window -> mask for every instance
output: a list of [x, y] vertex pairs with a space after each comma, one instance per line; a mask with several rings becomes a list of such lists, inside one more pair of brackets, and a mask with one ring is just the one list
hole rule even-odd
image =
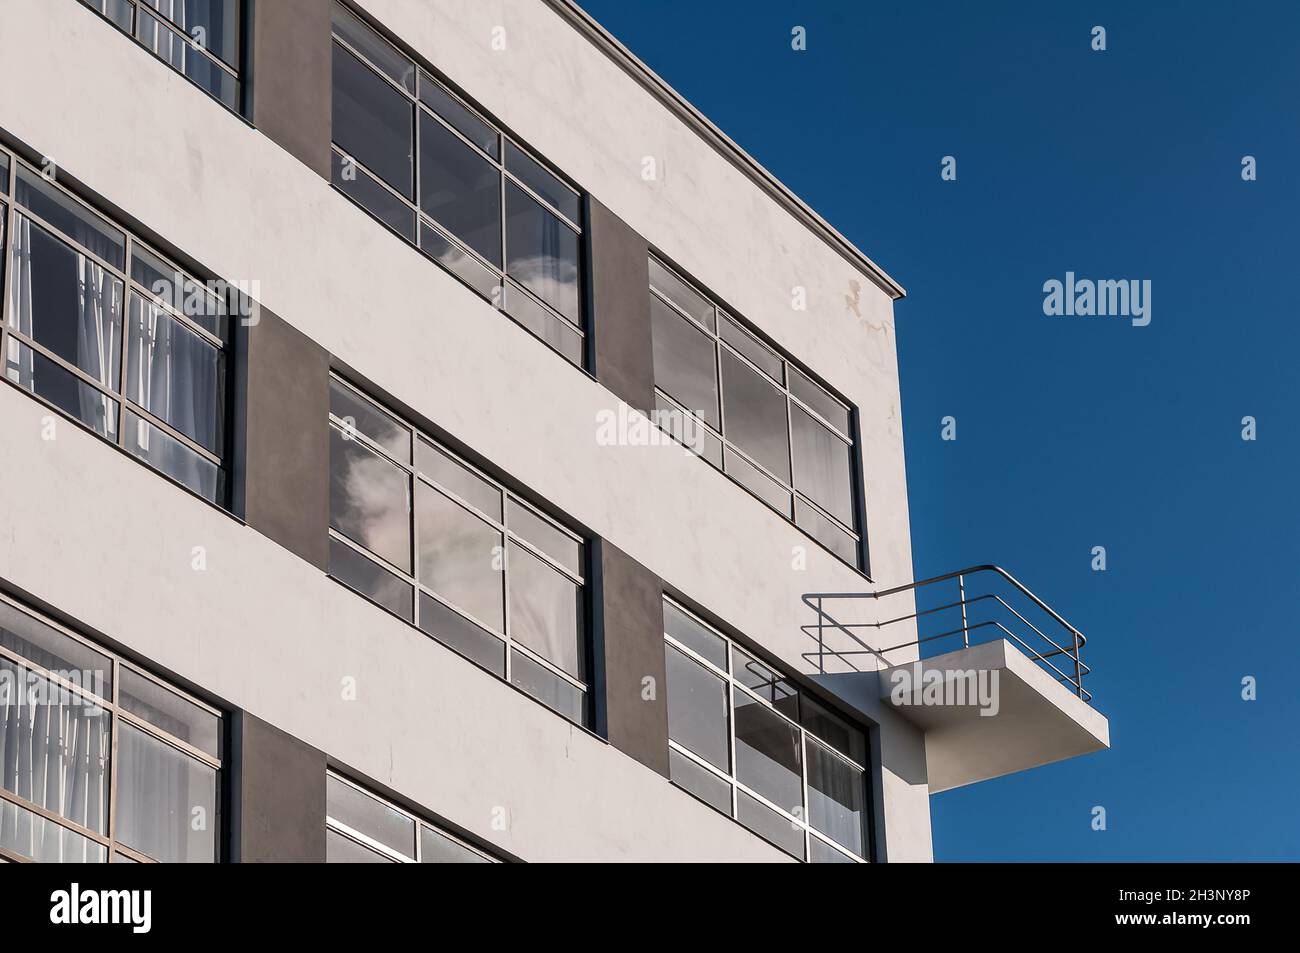
[[654, 258], [650, 259], [650, 274], [653, 359], [658, 414], [666, 429], [851, 566], [865, 569], [865, 551], [858, 529], [854, 493], [855, 454], [851, 408], [762, 341], [736, 319]]
[[220, 504], [225, 498], [226, 395], [229, 304], [225, 283], [201, 283], [24, 163], [13, 160], [12, 208], [0, 203], [8, 227], [0, 225], [0, 240], [7, 239], [0, 276], [6, 283], [2, 352], [5, 378], [210, 501]]
[[573, 363], [583, 367], [585, 348], [580, 289], [581, 195], [342, 5], [334, 6], [333, 83], [333, 183], [340, 191]]
[[215, 862], [218, 858], [223, 728], [220, 713], [8, 599], [0, 599], [0, 855], [46, 862]]
[[665, 648], [670, 747], [670, 774], [672, 782], [793, 856], [814, 862], [851, 862], [865, 860], [869, 843], [865, 769], [866, 735], [779, 673], [671, 601], [665, 601]]
[[584, 581], [586, 549], [583, 539], [432, 439], [388, 413], [341, 379], [331, 380], [330, 575], [492, 673], [526, 691], [567, 718], [581, 724], [587, 718], [588, 674]]
[[241, 111], [241, 0], [81, 0], [162, 60], [234, 112]]
[[327, 775], [327, 808], [326, 831], [327, 863], [495, 863], [499, 861], [438, 826], [423, 820], [330, 771]]

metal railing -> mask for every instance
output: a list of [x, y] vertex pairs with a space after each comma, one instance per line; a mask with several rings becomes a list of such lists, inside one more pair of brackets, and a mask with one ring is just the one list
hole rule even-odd
[[[1091, 671], [1081, 660], [1081, 650], [1087, 640], [1083, 634], [1006, 571], [995, 565], [980, 565], [877, 592], [839, 593], [806, 593], [801, 599], [817, 616], [817, 622], [800, 628], [818, 643], [816, 651], [803, 654], [824, 675], [827, 657], [835, 657], [853, 668], [851, 657], [873, 654], [885, 665], [897, 664], [888, 654], [907, 648], [918, 648], [945, 640], [955, 649], [958, 638], [962, 648], [1003, 637], [1025, 650], [1029, 657], [1087, 702], [1093, 697], [1082, 685], [1083, 676]], [[894, 616], [878, 610], [875, 621], [842, 621], [856, 604], [869, 600], [877, 607], [892, 597], [904, 597], [910, 593], [913, 599], [910, 612]], [[915, 638], [882, 647], [867, 643], [854, 630], [899, 631], [904, 628], [914, 630]], [[944, 590], [943, 585], [955, 583], [955, 596], [942, 596], [939, 605], [920, 607], [920, 597]], [[829, 633], [841, 634], [850, 640], [850, 648], [831, 647]], [[937, 626], [941, 632], [922, 634], [926, 626]], [[996, 591], [1001, 586], [1008, 598]], [[1064, 672], [1051, 659], [1060, 661]], [[1037, 625], [1026, 616], [1036, 616]], [[968, 590], [980, 593], [971, 597]]]

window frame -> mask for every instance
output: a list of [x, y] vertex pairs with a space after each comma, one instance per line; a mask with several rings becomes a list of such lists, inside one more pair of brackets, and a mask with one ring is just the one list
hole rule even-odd
[[[717, 470], [779, 515], [839, 561], [870, 579], [869, 558], [859, 474], [861, 466], [860, 441], [857, 437], [857, 407], [825, 385], [803, 365], [767, 341], [745, 321], [652, 249], [649, 258], [711, 306], [712, 327], [685, 310], [653, 284], [653, 271], [648, 288], [652, 300], [666, 306], [674, 317], [688, 322], [690, 328], [704, 335], [712, 349], [713, 383], [716, 391], [719, 426], [715, 427], [655, 382], [656, 410], [686, 415], [703, 435], [719, 444], [717, 462], [700, 447], [689, 447], [676, 432], [668, 434], [685, 445]], [[790, 468], [790, 478], [785, 480], [727, 437], [728, 420], [723, 370], [724, 355], [729, 355], [785, 399], [785, 458]], [[854, 525], [849, 525], [796, 486], [795, 415], [796, 407], [847, 447], [850, 463], [848, 482]], [[798, 510], [801, 503], [842, 531], [852, 543], [856, 558], [852, 563], [816, 536], [810, 526], [798, 522]], [[735, 454], [788, 497], [788, 508], [781, 511], [727, 468], [727, 454]], [[792, 382], [795, 373], [800, 375], [846, 412], [848, 424], [847, 432], [798, 395]], [[744, 335], [781, 363], [781, 377], [779, 381], [725, 337], [724, 327], [729, 320]]]
[[[176, 257], [158, 250], [160, 246], [143, 240], [59, 182], [45, 177], [38, 168], [11, 150], [0, 149], [0, 156], [8, 160], [8, 180], [0, 190], [0, 207], [5, 221], [0, 222], [0, 339], [0, 380], [115, 448], [196, 498], [227, 512], [233, 491], [231, 466], [233, 438], [232, 390], [235, 379], [235, 335], [240, 315], [226, 282], [200, 279], [194, 271], [176, 264]], [[119, 370], [112, 384], [106, 387], [85, 371], [10, 325], [11, 309], [10, 282], [14, 280], [10, 261], [19, 215], [122, 284]], [[215, 401], [220, 431], [219, 452], [214, 452], [137, 403], [128, 395], [132, 298], [139, 298], [143, 307], [153, 307], [216, 350], [220, 370]], [[117, 405], [115, 435], [101, 434], [54, 402], [12, 380], [5, 371], [11, 338], [73, 376], [77, 382]], [[17, 200], [19, 169], [35, 177], [86, 214], [123, 234], [123, 267], [118, 268]], [[132, 414], [216, 467], [218, 488], [211, 499], [133, 451], [127, 442], [127, 415]], [[136, 246], [200, 288], [221, 307], [225, 325], [225, 340], [134, 279], [133, 266]], [[222, 294], [213, 293], [213, 283], [222, 287]]]
[[[330, 380], [350, 392], [351, 396], [381, 411], [406, 430], [410, 462], [406, 463], [355, 427], [350, 430], [330, 406], [327, 425], [401, 471], [408, 481], [409, 552], [412, 569], [408, 572], [333, 527], [332, 513], [327, 537], [343, 545], [410, 587], [412, 594], [412, 616], [407, 620], [331, 573], [330, 577], [361, 597], [416, 628], [423, 635], [516, 688], [565, 719], [589, 730], [592, 714], [596, 681], [592, 668], [590, 543], [584, 536], [553, 517], [541, 507], [474, 464], [439, 439], [383, 405], [338, 373], [331, 372]], [[501, 629], [470, 614], [421, 582], [419, 520], [416, 492], [421, 482], [501, 535], [502, 608], [504, 624]], [[578, 678], [512, 636], [509, 578], [510, 545], [518, 545], [575, 586], [581, 611], [578, 654], [587, 678]], [[422, 594], [504, 644], [503, 674], [498, 674], [420, 627], [420, 598]], [[484, 511], [460, 494], [420, 471], [416, 449], [421, 439], [500, 493], [502, 512], [500, 519]], [[576, 722], [513, 682], [513, 662], [516, 651], [579, 691], [582, 698], [581, 722]], [[579, 546], [579, 572], [574, 571], [510, 528], [509, 511], [512, 500]]]
[[[0, 658], [48, 680], [52, 684], [109, 713], [111, 719], [109, 757], [107, 833], [101, 834], [34, 803], [0, 786], [0, 799], [106, 848], [104, 863], [114, 863], [117, 854], [137, 863], [163, 863], [117, 840], [118, 777], [121, 747], [119, 725], [127, 724], [149, 737], [214, 770], [215, 774], [215, 816], [209, 819], [213, 842], [213, 863], [222, 863], [227, 815], [225, 800], [226, 775], [224, 769], [228, 755], [228, 720], [222, 711], [173, 684], [20, 601], [0, 591], [0, 602], [109, 660], [111, 665], [111, 698], [105, 698], [50, 671], [40, 664], [1, 644]], [[123, 668], [218, 719], [218, 756], [214, 756], [170, 734], [124, 708], [120, 699]], [[21, 863], [37, 862], [32, 858], [0, 847], [0, 857]]]
[[[589, 360], [589, 337], [585, 283], [586, 221], [574, 221], [507, 167], [510, 144], [548, 173], [578, 201], [580, 218], [585, 219], [585, 192], [517, 138], [460, 94], [435, 70], [399, 48], [347, 3], [332, 0], [332, 7], [353, 18], [411, 67], [413, 92], [333, 29], [331, 36], [331, 54], [336, 44], [404, 99], [411, 108], [412, 146], [411, 164], [414, 199], [410, 199], [338, 144], [331, 128], [331, 161], [349, 162], [410, 214], [414, 237], [403, 234], [343, 188], [331, 173], [331, 187], [404, 241], [574, 366], [586, 372]], [[435, 122], [497, 173], [501, 265], [494, 264], [422, 208], [421, 131], [425, 117]], [[515, 185], [577, 238], [576, 277], [577, 315], [570, 319], [509, 273], [508, 231], [510, 222], [507, 186]], [[427, 81], [496, 134], [496, 156], [490, 154], [427, 104], [421, 96], [421, 87]], [[521, 293], [530, 306], [539, 308], [577, 338], [575, 359], [511, 313], [510, 297]], [[496, 282], [487, 296], [469, 280], [425, 251], [422, 238], [426, 228]]]
[[[664, 644], [682, 653], [709, 673], [722, 679], [726, 692], [729, 770], [724, 771], [670, 737], [668, 743], [670, 752], [675, 752], [729, 787], [731, 818], [757, 836], [764, 836], [739, 820], [738, 793], [746, 794], [800, 830], [804, 842], [802, 862], [811, 862], [812, 839], [855, 863], [869, 863], [872, 856], [873, 822], [869, 765], [854, 760], [798, 722], [736, 678], [732, 671], [737, 649], [768, 669], [779, 679], [788, 680], [778, 666], [769, 665], [761, 656], [707, 622], [677, 599], [665, 594], [664, 601], [718, 638], [726, 647], [727, 667], [722, 668], [667, 632], [665, 625]], [[765, 706], [766, 710], [799, 732], [800, 778], [804, 815], [809, 813], [809, 778], [808, 755], [810, 738], [833, 756], [861, 772], [863, 855], [858, 855], [813, 828], [807, 817], [798, 818], [737, 778], [737, 760], [736, 695], [738, 691], [748, 700]], [[799, 694], [811, 696], [818, 706], [851, 725], [863, 735], [863, 757], [870, 761], [871, 747], [867, 730], [840, 715], [821, 696], [795, 685]], [[685, 788], [673, 782], [680, 790], [713, 808], [717, 808]]]

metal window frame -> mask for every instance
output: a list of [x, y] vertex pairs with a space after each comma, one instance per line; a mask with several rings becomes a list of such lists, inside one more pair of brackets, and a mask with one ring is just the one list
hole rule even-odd
[[[105, 847], [105, 862], [110, 864], [116, 852], [143, 863], [159, 862], [118, 840], [117, 824], [119, 745], [119, 726], [126, 724], [188, 757], [213, 769], [215, 773], [215, 816], [208, 820], [213, 840], [214, 862], [222, 862], [223, 795], [226, 718], [220, 710], [139, 666], [4, 592], [0, 592], [0, 601], [75, 642], [105, 657], [111, 665], [111, 698], [106, 698], [71, 682], [11, 649], [0, 645], [0, 657], [49, 681], [59, 688], [86, 700], [91, 706], [101, 708], [111, 716], [108, 746], [107, 833], [102, 834], [68, 819], [9, 790], [0, 787], [0, 798]], [[121, 674], [124, 668], [217, 718], [222, 757], [215, 757], [129, 712], [120, 704]], [[9, 851], [0, 851], [21, 861], [31, 862], [32, 858]]]
[[[650, 257], [666, 271], [694, 291], [713, 308], [715, 330], [698, 320], [676, 304], [667, 294], [650, 284], [650, 294], [708, 338], [714, 352], [713, 359], [720, 427], [714, 428], [656, 383], [655, 392], [693, 419], [694, 424], [717, 438], [724, 446], [723, 465], [713, 467], [770, 508], [774, 509], [770, 503], [748, 487], [726, 468], [726, 452], [735, 453], [790, 496], [791, 510], [784, 518], [810, 539], [842, 562], [846, 561], [798, 521], [798, 501], [810, 507], [844, 533], [853, 543], [857, 558], [851, 566], [857, 571], [865, 572], [864, 532], [833, 515], [794, 485], [795, 454], [792, 417], [794, 407], [798, 407], [845, 445], [856, 468], [860, 463], [860, 449], [853, 437], [826, 419], [793, 392], [790, 370], [795, 370], [820, 389], [852, 418], [853, 406], [818, 382], [803, 365], [760, 340], [743, 321], [653, 251]], [[722, 380], [722, 353], [733, 356], [783, 396], [786, 408], [786, 454], [791, 470], [790, 480], [784, 480], [726, 437], [726, 402]], [[782, 381], [778, 382], [722, 336], [723, 320], [729, 320], [755, 343], [782, 362]], [[851, 469], [849, 483], [854, 513], [858, 514], [857, 481]]]
[[[215, 295], [203, 281], [108, 216], [10, 150], [0, 149], [10, 165], [7, 201], [0, 204], [7, 216], [0, 244], [0, 274], [0, 365], [7, 364], [10, 338], [50, 360], [117, 405], [116, 433], [112, 437], [96, 432], [80, 420], [0, 372], [0, 380], [72, 421], [78, 426], [118, 448], [164, 478], [208, 503], [223, 509], [230, 492], [228, 457], [231, 437], [228, 405], [233, 363], [232, 339], [234, 319], [228, 295]], [[117, 378], [107, 386], [10, 325], [10, 283], [13, 279], [12, 256], [18, 217], [26, 219], [122, 283], [120, 357]], [[217, 409], [222, 430], [222, 453], [215, 453], [135, 402], [127, 392], [131, 300], [134, 294], [157, 308], [217, 351], [219, 368], [220, 398]], [[123, 267], [119, 269], [17, 200], [16, 187], [21, 167], [87, 214], [123, 234]], [[126, 415], [129, 411], [217, 467], [218, 489], [215, 499], [209, 499], [134, 453], [126, 442]], [[134, 280], [132, 264], [137, 245], [198, 287], [224, 310], [227, 334], [224, 341]]]
[[[778, 709], [774, 704], [740, 682], [734, 675], [734, 649], [752, 657], [768, 669], [776, 679], [789, 681], [780, 669], [759, 658], [749, 648], [742, 646], [675, 599], [665, 595], [664, 601], [709, 631], [725, 644], [728, 665], [724, 670], [666, 632], [663, 641], [709, 672], [723, 679], [727, 689], [728, 771], [723, 771], [675, 740], [669, 738], [669, 747], [727, 783], [731, 791], [731, 817], [738, 822], [737, 792], [743, 792], [777, 813], [802, 832], [804, 839], [804, 862], [811, 859], [810, 838], [820, 841], [854, 862], [870, 862], [866, 854], [856, 854], [815, 829], [806, 817], [799, 818], [738, 779], [736, 771], [736, 753], [735, 691], [764, 706], [799, 733], [800, 773], [803, 812], [807, 815], [809, 786], [807, 754], [809, 737], [822, 746], [827, 752], [859, 772], [861, 778], [863, 851], [868, 850], [871, 815], [868, 767], [855, 761]], [[812, 694], [820, 707], [830, 707], [822, 699], [801, 686], [795, 686], [800, 694]], [[859, 726], [858, 730], [866, 737], [867, 732]], [[756, 836], [762, 836], [746, 826]]]
[[[413, 594], [413, 616], [405, 621], [430, 637], [420, 626], [420, 594], [425, 594], [489, 634], [501, 640], [505, 648], [503, 681], [513, 686], [513, 655], [519, 653], [577, 689], [583, 697], [584, 727], [592, 701], [592, 679], [581, 679], [559, 667], [513, 637], [510, 615], [509, 562], [510, 544], [517, 544], [576, 586], [580, 599], [587, 592], [588, 575], [574, 572], [513, 530], [509, 524], [509, 502], [514, 501], [579, 545], [579, 564], [585, 567], [590, 548], [586, 539], [460, 455], [445, 444], [378, 402], [336, 372], [330, 378], [353, 396], [385, 414], [405, 430], [411, 462], [407, 465], [354, 427], [349, 430], [345, 422], [330, 409], [327, 425], [399, 469], [408, 481], [411, 572], [407, 572], [329, 525], [329, 539], [339, 541], [409, 586]], [[418, 509], [415, 502], [416, 484], [423, 483], [501, 535], [503, 631], [475, 617], [420, 581]], [[484, 512], [419, 469], [415, 450], [421, 439], [501, 493], [502, 515], [500, 519]], [[579, 634], [581, 659], [589, 663], [590, 643], [589, 620], [585, 612]]]

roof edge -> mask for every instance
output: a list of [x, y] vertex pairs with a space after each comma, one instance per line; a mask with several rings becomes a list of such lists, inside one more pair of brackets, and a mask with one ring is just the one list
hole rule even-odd
[[651, 69], [573, 0], [543, 0], [546, 4], [573, 26], [720, 154], [832, 248], [865, 274], [894, 300], [906, 297], [905, 289], [805, 202], [801, 199]]

